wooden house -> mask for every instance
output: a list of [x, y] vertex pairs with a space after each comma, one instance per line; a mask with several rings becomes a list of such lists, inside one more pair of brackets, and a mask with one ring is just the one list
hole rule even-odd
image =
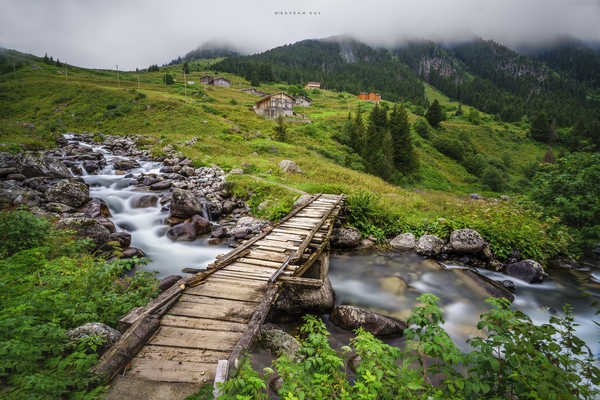
[[321, 87], [321, 86], [320, 82], [307, 82], [307, 83], [304, 88], [307, 89], [320, 89]]
[[360, 92], [357, 96], [358, 99], [363, 100], [373, 101], [377, 103], [379, 103], [381, 99], [381, 95], [377, 93], [373, 92]]
[[214, 79], [210, 76], [202, 76], [200, 79], [200, 83], [203, 84], [210, 84], [210, 82]]
[[311, 104], [312, 100], [308, 97], [301, 95], [296, 97], [295, 98], [295, 104], [299, 106], [307, 107], [311, 106]]
[[293, 106], [295, 102], [294, 98], [282, 92], [276, 94], [264, 97], [255, 104], [253, 108], [256, 113], [270, 119], [274, 119], [280, 116], [293, 116]]
[[218, 78], [214, 78], [210, 84], [215, 86], [228, 87], [228, 89], [231, 85], [231, 83], [228, 79], [221, 77], [216, 77]]

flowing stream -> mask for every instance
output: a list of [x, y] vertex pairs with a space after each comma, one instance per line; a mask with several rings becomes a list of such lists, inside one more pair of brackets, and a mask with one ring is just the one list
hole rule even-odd
[[[173, 274], [181, 274], [181, 269], [185, 267], [204, 268], [209, 263], [213, 261], [218, 254], [226, 253], [229, 249], [223, 246], [207, 244], [208, 238], [202, 238], [189, 242], [180, 242], [169, 239], [166, 235], [169, 226], [163, 223], [169, 214], [169, 210], [163, 210], [159, 202], [154, 206], [142, 208], [134, 208], [136, 201], [144, 195], [153, 194], [160, 196], [163, 192], [155, 191], [149, 192], [138, 186], [135, 177], [141, 174], [158, 174], [163, 163], [137, 160], [141, 167], [128, 170], [126, 174], [118, 173], [113, 166], [115, 156], [103, 146], [77, 141], [79, 145], [89, 147], [91, 151], [102, 153], [107, 163], [106, 167], [93, 174], [86, 174], [84, 168], [82, 177], [90, 187], [90, 196], [102, 200], [107, 204], [112, 215], [110, 219], [116, 226], [117, 231], [124, 231], [131, 234], [131, 246], [143, 250], [149, 260], [147, 264], [143, 266], [144, 270], [158, 272], [157, 278]], [[69, 136], [65, 136], [69, 141], [74, 139]], [[118, 158], [128, 158], [123, 155]]]

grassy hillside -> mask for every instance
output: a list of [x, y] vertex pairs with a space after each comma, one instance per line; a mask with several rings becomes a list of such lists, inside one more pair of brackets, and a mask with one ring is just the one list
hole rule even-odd
[[[544, 257], [555, 252], [565, 244], [554, 242], [553, 222], [542, 222], [535, 211], [516, 202], [476, 202], [468, 200], [466, 194], [475, 191], [491, 196], [497, 196], [458, 161], [439, 152], [435, 146], [437, 138], [452, 138], [475, 148], [485, 158], [502, 170], [508, 192], [512, 193], [524, 188], [527, 168], [541, 159], [547, 148], [527, 138], [526, 125], [495, 122], [491, 116], [480, 112], [479, 121], [470, 122], [469, 107], [462, 107], [465, 114], [459, 117], [452, 116], [458, 105], [428, 86], [427, 95], [430, 100], [437, 98], [445, 108], [449, 117], [440, 130], [431, 132], [426, 138], [414, 134], [421, 167], [409, 186], [396, 186], [362, 172], [364, 166], [359, 156], [336, 140], [349, 111], [354, 112], [359, 106], [366, 112], [374, 105], [359, 101], [354, 94], [322, 90], [311, 93], [314, 102], [311, 108], [297, 107], [312, 123], [288, 121], [288, 140], [284, 143], [271, 140], [275, 123], [257, 116], [250, 108], [259, 97], [239, 91], [250, 84], [242, 78], [231, 74], [222, 74], [232, 81], [232, 88], [203, 87], [197, 83], [184, 88], [181, 65], [170, 66], [158, 72], [120, 72], [118, 84], [116, 72], [50, 65], [36, 60], [18, 67], [17, 72], [0, 75], [0, 141], [5, 149], [12, 150], [50, 146], [55, 135], [68, 130], [98, 132], [110, 134], [142, 134], [145, 138], [142, 144], [158, 155], [166, 144], [171, 144], [199, 165], [217, 164], [226, 170], [242, 167], [247, 174], [234, 178], [252, 201], [272, 199], [272, 207], [262, 212], [272, 217], [285, 211], [296, 192], [255, 180], [254, 176], [307, 192], [347, 193], [356, 197], [355, 208], [363, 211], [350, 222], [361, 227], [363, 232], [389, 236], [400, 231], [431, 232], [446, 236], [452, 228], [463, 226], [479, 228], [501, 255], [517, 248], [532, 256]], [[187, 80], [198, 82], [215, 60], [193, 61]], [[283, 159], [295, 160], [305, 173], [293, 175], [281, 173], [276, 164]], [[287, 84], [264, 84], [259, 89], [269, 93], [290, 89]], [[416, 121], [423, 109], [407, 102], [410, 122]], [[166, 86], [162, 82], [165, 71], [175, 77], [175, 84]], [[183, 143], [196, 136], [198, 142], [190, 147]]]

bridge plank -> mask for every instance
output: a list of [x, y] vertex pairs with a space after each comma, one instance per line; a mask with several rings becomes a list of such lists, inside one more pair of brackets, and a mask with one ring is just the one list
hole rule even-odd
[[214, 331], [161, 326], [149, 342], [150, 344], [154, 345], [171, 346], [189, 348], [214, 350], [229, 351], [233, 348], [243, 333], [239, 332]]
[[257, 249], [253, 248], [251, 252], [245, 257], [248, 259], [256, 259], [268, 261], [280, 262], [284, 262], [288, 258], [285, 254], [271, 252], [261, 251]]
[[137, 357], [149, 360], [177, 361], [202, 363], [216, 363], [221, 359], [226, 358], [228, 353], [227, 351], [222, 351], [202, 349], [195, 349], [175, 347], [147, 345], [139, 352]]
[[208, 307], [201, 304], [189, 302], [184, 302], [180, 301], [169, 310], [169, 314], [179, 316], [199, 318], [212, 319], [224, 321], [228, 321], [242, 323], [247, 323], [251, 317], [254, 308], [243, 307], [243, 306], [234, 307], [218, 306]]
[[149, 360], [141, 358], [136, 358], [132, 361], [130, 373], [138, 377], [154, 381], [173, 382], [183, 382], [199, 384], [203, 384], [208, 383], [214, 380], [217, 363], [204, 363], [175, 361], [153, 360]]
[[181, 327], [186, 328], [219, 331], [244, 332], [247, 327], [247, 324], [242, 323], [204, 318], [195, 318], [166, 314], [161, 321], [161, 326]]

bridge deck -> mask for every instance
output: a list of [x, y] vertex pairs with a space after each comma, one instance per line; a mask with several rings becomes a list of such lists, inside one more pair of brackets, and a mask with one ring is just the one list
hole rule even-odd
[[[310, 202], [294, 211], [279, 223], [256, 238], [250, 240], [216, 262], [213, 267], [203, 274], [194, 287], [185, 288], [177, 301], [160, 320], [160, 326], [131, 362], [124, 376], [150, 382], [173, 382], [197, 385], [213, 382], [218, 360], [226, 360], [246, 330], [253, 315], [263, 299], [272, 278], [288, 259], [293, 259], [281, 273], [281, 277], [301, 276], [327, 245], [333, 222], [341, 206], [342, 196], [328, 195], [315, 195]], [[114, 384], [119, 384], [120, 377]]]

